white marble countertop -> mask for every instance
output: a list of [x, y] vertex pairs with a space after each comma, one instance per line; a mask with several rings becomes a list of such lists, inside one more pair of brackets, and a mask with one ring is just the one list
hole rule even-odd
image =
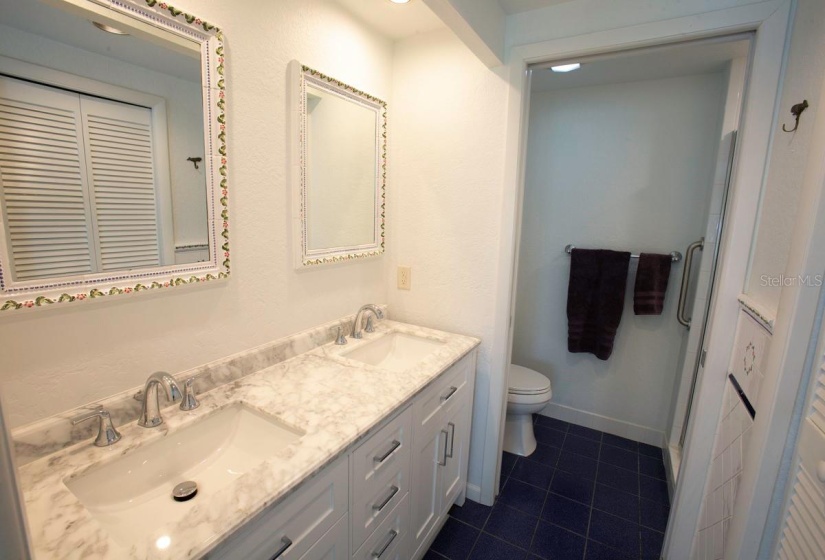
[[[182, 412], [174, 405], [163, 410], [165, 424], [149, 430], [132, 423], [121, 428], [122, 440], [113, 446], [98, 449], [90, 440], [23, 466], [19, 472], [35, 559], [177, 559], [196, 558], [210, 550], [256, 514], [287, 496], [411, 399], [441, 373], [479, 344], [479, 339], [388, 321], [379, 322], [374, 333], [365, 335], [363, 341], [351, 341], [346, 347], [328, 344], [198, 396], [202, 405], [192, 412]], [[185, 520], [170, 527], [161, 527], [140, 546], [126, 546], [113, 539], [64, 483], [133, 450], [189, 425], [210, 414], [238, 402], [256, 408], [306, 432], [299, 441], [284, 448], [283, 452], [243, 475], [223, 490], [201, 496]], [[402, 332], [446, 342], [426, 359], [404, 373], [380, 369], [341, 357], [340, 353], [391, 332]], [[172, 539], [168, 548], [160, 550], [154, 545], [159, 535], [167, 535]]]

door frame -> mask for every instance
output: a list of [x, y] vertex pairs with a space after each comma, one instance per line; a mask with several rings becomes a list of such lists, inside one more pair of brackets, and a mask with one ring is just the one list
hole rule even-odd
[[[481, 500], [490, 504], [498, 490], [507, 390], [507, 367], [511, 360], [513, 318], [524, 183], [527, 127], [529, 108], [529, 65], [753, 31], [755, 35], [749, 82], [751, 91], [743, 111], [737, 171], [733, 186], [734, 200], [723, 245], [727, 246], [719, 265], [727, 272], [718, 285], [718, 303], [712, 311], [710, 332], [718, 331], [718, 341], [707, 355], [706, 366], [709, 371], [726, 371], [739, 307], [737, 299], [745, 284], [750, 249], [765, 172], [772, 127], [775, 119], [786, 36], [792, 0], [774, 0], [701, 14], [514, 47], [508, 53], [506, 79], [509, 87], [504, 179], [494, 329], [491, 353], [491, 370], [498, 373], [490, 381], [490, 406], [482, 475]], [[725, 380], [724, 376], [700, 380], [696, 409], [715, 411], [697, 419], [691, 427], [682, 464], [683, 470], [676, 493], [664, 551], [690, 550], [698, 519]], [[760, 186], [749, 190], [736, 187], [740, 184]]]
[[[752, 430], [751, 447], [742, 462], [757, 468], [745, 469], [738, 491], [745, 499], [737, 499], [726, 550], [737, 558], [773, 559], [783, 526], [786, 506], [794, 481], [793, 470], [800, 423], [805, 420], [810, 386], [821, 364], [823, 348], [820, 344], [825, 310], [825, 290], [820, 285], [819, 289], [782, 289], [772, 340], [763, 371], [779, 373], [766, 377], [760, 390], [760, 400], [770, 397], [769, 405], [764, 407], [769, 414], [757, 415]], [[825, 111], [819, 110], [815, 115], [791, 246], [785, 271], [786, 276], [823, 275], [825, 271], [825, 160], [821, 157], [825, 150]], [[825, 83], [814, 106], [822, 107], [825, 102]]]

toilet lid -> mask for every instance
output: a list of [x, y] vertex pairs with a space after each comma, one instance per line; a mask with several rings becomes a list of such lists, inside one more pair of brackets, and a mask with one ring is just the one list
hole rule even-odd
[[509, 369], [508, 392], [515, 394], [529, 395], [545, 393], [551, 391], [551, 384], [548, 378], [540, 373], [528, 368], [519, 365], [511, 364]]

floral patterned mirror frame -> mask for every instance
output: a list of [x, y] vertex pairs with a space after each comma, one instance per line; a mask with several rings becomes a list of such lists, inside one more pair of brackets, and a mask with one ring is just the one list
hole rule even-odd
[[158, 290], [229, 278], [230, 270], [226, 131], [225, 105], [226, 101], [225, 67], [223, 33], [218, 27], [168, 4], [154, 0], [67, 0], [71, 5], [100, 13], [101, 8], [110, 10], [120, 17], [126, 16], [136, 21], [200, 44], [202, 73], [205, 153], [203, 164], [206, 168], [207, 198], [207, 215], [209, 223], [209, 260], [202, 262], [114, 272], [108, 277], [90, 279], [82, 276], [59, 278], [35, 287], [13, 287], [4, 281], [3, 268], [0, 262], [0, 315], [16, 310], [23, 310], [118, 295], [134, 294], [138, 292]]
[[[349, 262], [358, 259], [381, 256], [385, 249], [385, 227], [387, 160], [387, 102], [328, 76], [294, 60], [289, 63], [289, 86], [291, 154], [292, 167], [291, 171], [293, 203], [292, 208], [294, 258], [295, 268], [300, 269], [326, 264]], [[372, 243], [355, 246], [347, 246], [313, 250], [309, 248], [307, 226], [308, 193], [310, 186], [307, 179], [307, 85], [329, 92], [376, 112], [376, 154], [374, 236]]]

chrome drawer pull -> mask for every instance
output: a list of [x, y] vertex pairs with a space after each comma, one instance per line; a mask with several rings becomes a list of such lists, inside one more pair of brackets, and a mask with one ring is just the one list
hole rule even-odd
[[444, 455], [443, 464], [439, 459], [438, 464], [440, 466], [446, 466], [447, 464], [447, 459], [448, 457], [447, 452], [447, 448], [449, 436], [449, 433], [445, 430], [441, 430], [441, 433], [444, 434], [445, 439], [444, 440]]
[[384, 454], [380, 456], [375, 456], [374, 459], [375, 462], [382, 463], [400, 447], [401, 443], [397, 440], [393, 440], [392, 444], [389, 450]]
[[386, 506], [398, 492], [399, 488], [396, 486], [392, 486], [389, 495], [379, 504], [374, 504], [373, 509], [377, 512], [382, 511]]
[[453, 386], [451, 386], [449, 392], [445, 395], [441, 397], [441, 400], [446, 402], [447, 401], [455, 394], [458, 389], [457, 387]]
[[376, 559], [380, 559], [393, 542], [398, 535], [398, 532], [392, 529], [389, 534], [390, 534], [390, 538], [380, 550], [381, 551], [374, 551], [372, 554], [372, 558]]
[[282, 545], [270, 559], [271, 560], [275, 560], [282, 556], [286, 551], [288, 549], [292, 546], [293, 543], [288, 537], [284, 536], [281, 540]]
[[450, 442], [450, 449], [449, 453], [445, 453], [445, 457], [453, 458], [454, 448], [455, 428], [455, 424], [449, 421], [448, 425], [451, 429]]

